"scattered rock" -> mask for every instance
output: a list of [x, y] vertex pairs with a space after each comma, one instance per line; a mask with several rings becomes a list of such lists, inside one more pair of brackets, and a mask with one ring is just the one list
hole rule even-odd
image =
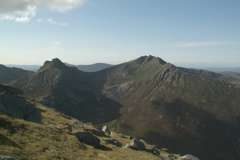
[[74, 134], [76, 135], [75, 136], [79, 139], [78, 140], [89, 145], [91, 145], [95, 147], [99, 147], [100, 145], [100, 139], [92, 135], [91, 133], [87, 132], [78, 132]]
[[59, 129], [62, 130], [69, 130], [67, 131], [72, 132], [72, 126], [65, 126]]
[[192, 155], [186, 154], [188, 155], [181, 156], [183, 157], [178, 158], [178, 160], [200, 160], [198, 158]]
[[172, 158], [165, 155], [161, 155], [159, 156], [163, 158], [163, 160], [174, 160]]
[[160, 153], [157, 149], [157, 147], [155, 146], [153, 147], [145, 147], [145, 150], [148, 152], [159, 155]]
[[135, 138], [134, 138], [130, 144], [130, 146], [131, 146], [136, 150], [145, 150], [145, 146], [142, 142]]
[[117, 135], [119, 134], [113, 131], [111, 131], [110, 135], [113, 136]]
[[0, 160], [18, 160], [16, 158], [8, 156], [1, 156], [0, 154]]
[[58, 151], [54, 149], [44, 149], [44, 152], [49, 153], [58, 153]]
[[166, 148], [162, 148], [161, 150], [166, 152], [169, 153], [171, 152]]
[[131, 136], [120, 134], [117, 135], [122, 138], [131, 139]]
[[81, 128], [84, 128], [84, 125], [79, 123], [80, 122], [72, 122], [72, 124]]
[[102, 131], [108, 134], [110, 134], [110, 132], [107, 126], [105, 126], [107, 125], [103, 126]]
[[84, 123], [84, 125], [93, 125], [93, 123], [91, 122], [88, 122]]
[[125, 144], [127, 145], [122, 148], [126, 148], [135, 149], [134, 147], [129, 144]]
[[101, 131], [102, 130], [90, 129], [84, 129], [84, 130], [89, 132], [97, 136], [103, 136], [101, 137], [105, 136], [105, 132]]
[[118, 141], [116, 139], [110, 138], [103, 138], [105, 139], [101, 139], [107, 144], [111, 144], [114, 145], [118, 147], [122, 147], [122, 144]]

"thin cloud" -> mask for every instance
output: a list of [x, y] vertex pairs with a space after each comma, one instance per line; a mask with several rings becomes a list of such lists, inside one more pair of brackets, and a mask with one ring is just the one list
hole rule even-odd
[[55, 48], [60, 45], [61, 45], [61, 43], [57, 41], [53, 41], [55, 42], [52, 42], [52, 44], [51, 48]]
[[42, 8], [47, 8], [52, 10], [56, 10], [60, 12], [64, 12], [71, 9], [81, 6], [89, 0], [26, 0], [14, 0], [16, 1], [8, 0], [0, 0], [0, 19], [7, 20], [14, 20], [17, 22], [27, 22], [31, 20], [36, 14], [36, 12]]
[[25, 16], [21, 16], [23, 17], [16, 18], [15, 21], [18, 22], [23, 22], [21, 23], [29, 22], [30, 21], [29, 17]]
[[64, 23], [58, 22], [50, 18], [48, 18], [47, 21], [48, 23], [56, 25], [66, 26], [70, 25], [68, 23]]
[[60, 45], [61, 43], [56, 41], [52, 43], [56, 44], [54, 45]]

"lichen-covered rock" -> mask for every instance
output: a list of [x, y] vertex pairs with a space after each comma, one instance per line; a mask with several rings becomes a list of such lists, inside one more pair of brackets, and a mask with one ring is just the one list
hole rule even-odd
[[91, 134], [92, 133], [86, 132], [78, 132], [74, 134], [76, 135], [75, 136], [79, 139], [78, 140], [89, 145], [91, 145], [95, 147], [99, 147], [100, 145], [100, 139]]

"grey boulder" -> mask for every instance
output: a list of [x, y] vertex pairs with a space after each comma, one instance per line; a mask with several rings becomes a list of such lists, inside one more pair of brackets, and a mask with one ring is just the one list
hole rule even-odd
[[75, 134], [75, 135], [79, 141], [95, 147], [99, 147], [100, 145], [100, 139], [91, 134], [92, 133], [86, 132], [78, 132], [76, 133]]
[[139, 140], [135, 138], [134, 138], [130, 144], [130, 146], [136, 150], [145, 150], [145, 146], [144, 143], [143, 143]]

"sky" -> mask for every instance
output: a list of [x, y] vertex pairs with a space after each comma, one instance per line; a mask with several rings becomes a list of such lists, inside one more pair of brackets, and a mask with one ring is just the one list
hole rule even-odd
[[181, 65], [209, 65], [223, 67], [240, 67], [240, 0], [0, 0], [0, 64], [36, 64], [41, 65], [47, 60], [58, 58], [65, 62], [72, 64], [91, 64], [100, 62], [113, 64], [117, 64], [132, 60], [145, 55], [151, 55], [159, 57], [168, 62]]

